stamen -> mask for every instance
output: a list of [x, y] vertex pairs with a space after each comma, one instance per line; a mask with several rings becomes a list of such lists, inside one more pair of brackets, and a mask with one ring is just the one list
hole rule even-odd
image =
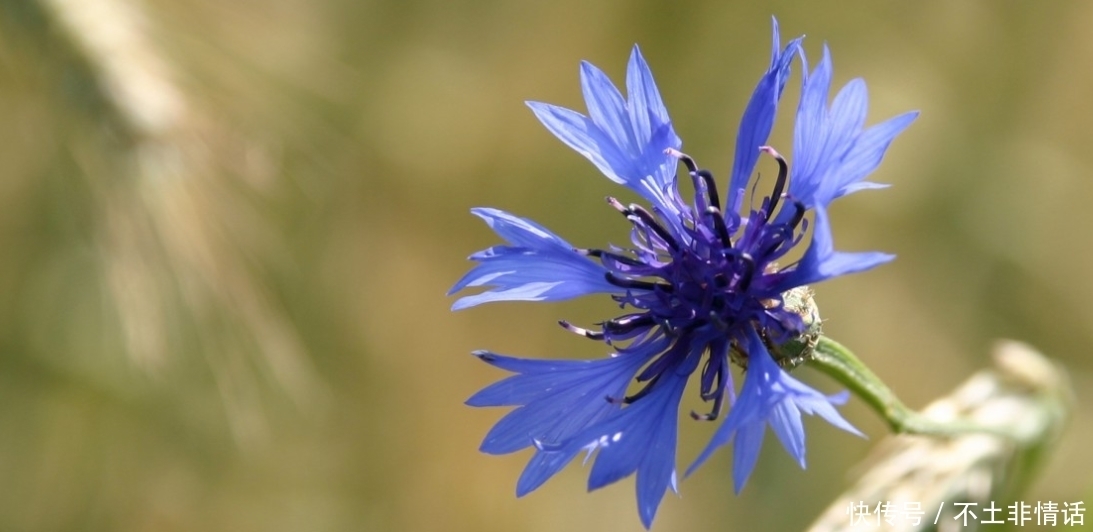
[[690, 156], [672, 148], [669, 148], [664, 151], [665, 154], [678, 159], [687, 167], [689, 172], [697, 172], [698, 168], [694, 160]]
[[658, 373], [650, 379], [648, 383], [640, 390], [634, 394], [626, 397], [622, 400], [624, 404], [631, 404], [651, 392], [662, 374]]
[[767, 213], [767, 220], [771, 219], [782, 196], [787, 181], [788, 171], [788, 165], [783, 157], [775, 150], [769, 146], [761, 146], [759, 149], [775, 158], [779, 166], [779, 171], [771, 197], [771, 201]]
[[[701, 379], [700, 396], [704, 401], [708, 401], [716, 396], [716, 390], [721, 387], [721, 364], [715, 362], [715, 357], [711, 356], [705, 360], [701, 374]], [[716, 378], [718, 382], [717, 389], [713, 385]]]
[[709, 205], [716, 208], [720, 209], [720, 204], [719, 195], [717, 190], [716, 183], [711, 172], [707, 170], [703, 169], [697, 172], [697, 174], [705, 183], [707, 188]]
[[762, 242], [766, 242], [766, 246], [762, 247], [758, 256], [767, 258], [768, 260], [775, 256], [776, 251], [787, 243], [791, 244], [781, 253], [777, 253], [777, 257], [783, 255], [792, 245], [793, 236], [792, 227], [785, 225], [778, 225], [774, 226], [766, 226], [773, 229], [764, 235]]
[[714, 398], [714, 405], [710, 412], [706, 414], [698, 414], [692, 410], [689, 415], [696, 421], [715, 421], [719, 416], [723, 407], [724, 401], [724, 394], [723, 389], [719, 389]]
[[729, 327], [727, 321], [726, 323], [717, 312], [711, 310], [708, 314], [708, 320], [720, 331], [727, 331]]
[[755, 262], [753, 257], [747, 253], [741, 253], [738, 258], [744, 263], [745, 267], [742, 274], [734, 279], [736, 281], [733, 285], [740, 290], [747, 290], [753, 277], [755, 269]]
[[731, 248], [733, 244], [726, 224], [723, 215], [718, 208], [711, 206], [706, 209], [706, 213], [712, 218], [714, 227], [724, 247]]
[[673, 293], [673, 288], [671, 285], [631, 279], [620, 277], [612, 272], [605, 272], [605, 279], [610, 283], [621, 288], [646, 290], [651, 291], [659, 290], [666, 293]]
[[593, 340], [602, 341], [604, 338], [604, 333], [599, 331], [594, 331], [575, 326], [564, 320], [559, 320], [559, 325], [571, 332]]
[[623, 214], [628, 216], [630, 213], [629, 209], [615, 198], [608, 196], [606, 199], [609, 205], [610, 205]]
[[648, 266], [643, 262], [634, 258], [619, 254], [599, 249], [592, 249], [574, 248], [574, 251], [582, 255], [600, 259], [605, 258], [624, 264], [632, 266]]
[[648, 314], [637, 314], [617, 318], [604, 322], [601, 324], [606, 332], [617, 334], [626, 334], [640, 327], [651, 326], [655, 324], [654, 318]]
[[[795, 210], [794, 215], [790, 222], [789, 227], [795, 229], [802, 221], [806, 212], [806, 207], [801, 201], [794, 199], [794, 206]], [[807, 227], [803, 227], [802, 229], [807, 229]]]
[[680, 349], [674, 346], [671, 350], [667, 352], [647, 365], [634, 379], [638, 382], [643, 382], [656, 379], [671, 367], [676, 358], [671, 355], [679, 354]]
[[[788, 222], [775, 225], [767, 225], [765, 229], [769, 231], [764, 231], [758, 246], [762, 246], [758, 256], [772, 259], [782, 256], [799, 243], [807, 228], [807, 222], [804, 218], [806, 211], [805, 205], [798, 200], [793, 200], [794, 214]], [[800, 224], [802, 232], [794, 233]]]
[[635, 204], [630, 204], [629, 209], [630, 213], [638, 218], [664, 241], [667, 246], [674, 250], [678, 250], [679, 246], [674, 237], [662, 226], [659, 223], [652, 214], [639, 205]]
[[678, 244], [674, 237], [662, 226], [659, 223], [652, 214], [639, 205], [633, 204], [626, 206], [613, 197], [607, 197], [607, 202], [636, 225], [640, 225], [652, 231], [665, 242], [667, 246], [674, 250], [679, 250]]
[[[692, 178], [701, 179], [706, 186], [707, 198], [708, 205], [720, 209], [719, 195], [717, 191], [716, 183], [710, 171], [698, 168], [693, 158], [675, 149], [670, 148], [665, 150], [665, 154], [677, 158], [687, 167], [688, 171]], [[696, 189], [699, 188], [696, 182]]]

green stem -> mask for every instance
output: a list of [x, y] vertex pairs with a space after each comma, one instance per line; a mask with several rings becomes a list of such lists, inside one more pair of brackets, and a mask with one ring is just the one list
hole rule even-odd
[[1011, 439], [1019, 439], [1016, 435], [997, 428], [984, 426], [964, 420], [940, 421], [929, 418], [905, 406], [892, 391], [848, 349], [830, 338], [821, 335], [807, 363], [846, 386], [855, 394], [862, 398], [869, 406], [885, 419], [894, 432], [948, 437], [957, 435], [973, 433], [988, 433]]

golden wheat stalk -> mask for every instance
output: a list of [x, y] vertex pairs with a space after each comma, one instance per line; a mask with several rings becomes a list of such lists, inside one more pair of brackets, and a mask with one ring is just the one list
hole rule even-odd
[[90, 82], [112, 106], [110, 121], [122, 123], [130, 141], [120, 166], [132, 174], [96, 180], [93, 187], [102, 217], [98, 233], [107, 286], [113, 295], [128, 353], [135, 363], [156, 375], [178, 350], [170, 339], [180, 313], [198, 330], [185, 349], [197, 352], [211, 366], [237, 439], [244, 441], [260, 436], [263, 425], [258, 391], [264, 378], [276, 383], [300, 404], [314, 404], [322, 389], [294, 329], [246, 262], [262, 252], [255, 245], [273, 240], [261, 219], [240, 194], [242, 160], [253, 158], [255, 146], [209, 114], [177, 82], [177, 70], [151, 39], [151, 22], [139, 4], [128, 0], [41, 0], [41, 4], [89, 67], [95, 79]]
[[[882, 442], [862, 467], [864, 472], [854, 485], [840, 496], [809, 528], [810, 532], [829, 532], [859, 530], [887, 530], [898, 531], [974, 529], [978, 521], [954, 519], [962, 508], [955, 503], [977, 503], [973, 510], [983, 519], [983, 510], [992, 500], [1003, 509], [994, 518], [1005, 519], [1006, 498], [1015, 497], [1057, 440], [1066, 422], [1072, 401], [1070, 388], [1064, 371], [1027, 345], [1012, 341], [1000, 341], [993, 351], [994, 366], [975, 374], [950, 394], [930, 404], [922, 414], [936, 421], [968, 420], [1018, 437], [1010, 438], [989, 434], [969, 434], [946, 438], [910, 435], [895, 435]], [[886, 502], [890, 505], [888, 515], [876, 515]], [[915, 507], [922, 512], [912, 516], [903, 512]]]

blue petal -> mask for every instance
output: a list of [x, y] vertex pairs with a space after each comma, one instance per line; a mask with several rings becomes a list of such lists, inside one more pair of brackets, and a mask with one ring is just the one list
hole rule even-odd
[[557, 361], [520, 359], [489, 353], [475, 353], [489, 363], [518, 373], [483, 389], [467, 400], [467, 404], [473, 406], [497, 406], [522, 405], [501, 419], [487, 434], [481, 446], [481, 451], [493, 454], [511, 453], [532, 445], [537, 441], [556, 442], [566, 440], [574, 434], [619, 409], [618, 404], [608, 401], [608, 397], [620, 397], [624, 395], [628, 383], [647, 358], [640, 356], [620, 356], [590, 361]]
[[589, 476], [588, 487], [590, 491], [610, 484], [637, 472], [636, 493], [640, 516], [646, 528], [650, 526], [661, 500], [668, 489], [676, 489], [675, 461], [679, 403], [688, 378], [700, 359], [701, 351], [693, 350], [675, 364], [677, 368], [664, 371], [648, 394], [626, 407], [611, 413], [607, 418], [571, 436], [565, 443], [554, 448], [544, 448], [529, 463], [518, 483], [518, 493], [525, 493], [535, 489], [563, 467], [582, 451], [596, 454], [595, 462]]
[[618, 288], [608, 282], [605, 277], [607, 270], [600, 264], [575, 251], [570, 244], [534, 222], [494, 209], [479, 208], [471, 211], [485, 220], [493, 230], [515, 246], [495, 246], [474, 254], [469, 258], [479, 263], [451, 288], [449, 295], [467, 287], [490, 286], [496, 287], [478, 294], [462, 297], [453, 304], [452, 309], [458, 310], [493, 301], [557, 301], [594, 293], [617, 292]]
[[488, 364], [516, 374], [490, 385], [476, 393], [466, 401], [467, 405], [477, 407], [523, 405], [538, 398], [549, 394], [561, 384], [573, 380], [583, 380], [607, 370], [620, 361], [619, 357], [591, 360], [570, 360], [530, 359], [511, 357], [487, 351], [476, 351], [474, 355]]
[[853, 183], [844, 187], [839, 195], [848, 195], [855, 192], [863, 190], [871, 190], [884, 189], [890, 187], [889, 184], [864, 181], [860, 181], [856, 183]]
[[825, 143], [825, 151], [837, 152], [844, 147], [850, 147], [864, 126], [866, 116], [868, 108], [868, 92], [865, 81], [860, 78], [856, 78], [847, 83], [839, 92], [832, 103], [829, 115], [829, 133]]
[[629, 161], [608, 133], [604, 132], [590, 119], [574, 111], [554, 105], [528, 100], [527, 105], [546, 128], [568, 146], [587, 158], [608, 178], [619, 184], [628, 184], [628, 177], [626, 171]]
[[586, 62], [581, 64], [581, 83], [589, 117], [565, 108], [538, 102], [526, 102], [544, 126], [567, 145], [590, 160], [609, 179], [632, 189], [653, 203], [661, 212], [677, 214], [682, 210], [674, 189], [677, 161], [664, 153], [667, 148], [681, 149], [681, 141], [673, 129], [665, 107], [647, 64], [635, 45], [628, 65], [627, 78], [628, 100], [624, 99], [615, 86], [601, 70]]
[[769, 69], [761, 78], [748, 104], [740, 123], [735, 152], [735, 158], [729, 187], [728, 197], [731, 201], [742, 190], [746, 188], [759, 156], [759, 147], [766, 144], [774, 122], [778, 103], [789, 75], [790, 64], [798, 48], [802, 38], [793, 39], [779, 54], [780, 37], [777, 21], [773, 21], [773, 40], [772, 59]]
[[573, 247], [567, 242], [540, 225], [530, 220], [516, 216], [501, 210], [492, 208], [473, 208], [470, 212], [484, 220], [491, 229], [512, 245], [521, 247], [545, 249], [556, 249], [560, 251], [572, 251]]
[[827, 135], [827, 112], [826, 107], [832, 72], [832, 67], [829, 49], [825, 44], [821, 60], [813, 72], [803, 71], [802, 76], [802, 89], [795, 120], [793, 162], [789, 187], [790, 196], [811, 206], [817, 187], [819, 187], [824, 154], [823, 147], [826, 143]]
[[664, 495], [669, 488], [675, 489], [675, 463], [678, 427], [679, 404], [687, 379], [687, 375], [668, 374], [661, 378], [652, 392], [618, 414], [594, 428], [603, 435], [595, 442], [598, 453], [588, 481], [589, 490], [598, 489], [637, 472], [636, 493], [639, 512], [643, 524], [649, 528]]
[[761, 422], [742, 425], [731, 438], [734, 446], [733, 455], [733, 472], [734, 492], [739, 495], [757, 462], [765, 435], [765, 427]]
[[765, 426], [768, 422], [785, 449], [803, 468], [805, 464], [805, 435], [800, 416], [801, 412], [819, 415], [837, 427], [858, 435], [862, 434], [840, 416], [832, 405], [844, 403], [845, 397], [828, 397], [797, 380], [781, 369], [769, 354], [755, 330], [748, 327], [745, 339], [749, 365], [738, 401], [732, 407], [725, 421], [718, 429], [705, 449], [688, 469], [688, 475], [705, 461], [718, 447], [734, 441], [734, 485], [738, 493], [752, 472], [762, 443]]
[[805, 468], [805, 434], [800, 412], [794, 403], [786, 401], [775, 405], [770, 414], [769, 420], [771, 427], [787, 452], [797, 460], [800, 467]]
[[858, 190], [876, 186], [859, 183], [878, 166], [890, 142], [913, 121], [917, 113], [906, 113], [863, 131], [864, 122], [868, 107], [867, 85], [860, 79], [855, 79], [842, 88], [828, 109], [827, 102], [832, 76], [832, 64], [829, 50], [825, 45], [822, 59], [811, 74], [806, 71], [803, 76], [802, 93], [797, 112], [794, 136], [794, 161], [788, 194], [808, 206], [826, 205], [837, 198]]
[[639, 146], [650, 142], [653, 137], [653, 132], [670, 123], [668, 113], [652, 76], [651, 71], [640, 51], [639, 47], [635, 45], [631, 54], [627, 70], [627, 90], [629, 97], [627, 107], [636, 141]]
[[[841, 166], [838, 173], [842, 176], [840, 183], [846, 183], [837, 191], [836, 198], [850, 193], [862, 188], [877, 188], [876, 184], [860, 182], [878, 167], [887, 149], [893, 140], [917, 118], [919, 112], [915, 111], [899, 115], [882, 123], [869, 128], [857, 138], [852, 149], [846, 155], [841, 162]], [[868, 185], [859, 187], [856, 185]]]
[[576, 455], [580, 451], [564, 452], [558, 449], [545, 447], [537, 451], [525, 467], [517, 481], [516, 496], [521, 497], [535, 490], [566, 466]]
[[774, 291], [781, 292], [796, 287], [814, 283], [843, 275], [867, 270], [895, 259], [894, 255], [878, 252], [866, 252], [854, 253], [838, 252], [834, 250], [832, 235], [825, 208], [821, 204], [814, 207], [816, 215], [811, 243], [804, 256], [793, 269], [786, 271], [784, 276], [775, 286]]
[[582, 61], [580, 71], [582, 91], [590, 117], [595, 125], [605, 132], [623, 152], [636, 152], [636, 143], [632, 136], [632, 130], [625, 100], [611, 81], [601, 70], [586, 61]]

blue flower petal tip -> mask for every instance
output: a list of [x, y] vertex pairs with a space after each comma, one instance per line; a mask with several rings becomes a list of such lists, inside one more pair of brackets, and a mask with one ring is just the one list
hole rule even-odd
[[[688, 469], [688, 476], [721, 446], [733, 444], [733, 487], [740, 492], [754, 468], [768, 427], [795, 461], [805, 464], [805, 436], [801, 413], [816, 415], [844, 431], [862, 435], [835, 410], [847, 397], [824, 395], [783, 371], [770, 347], [806, 334], [803, 317], [784, 304], [784, 293], [802, 286], [871, 268], [894, 258], [879, 252], [836, 252], [826, 211], [835, 198], [877, 186], [864, 180], [879, 164], [891, 141], [914, 120], [914, 112], [866, 128], [867, 92], [862, 80], [851, 81], [829, 102], [832, 61], [825, 47], [821, 61], [809, 72], [799, 37], [782, 45], [775, 19], [772, 58], [745, 108], [737, 136], [735, 160], [722, 195], [717, 179], [684, 152], [648, 65], [637, 46], [632, 49], [626, 75], [625, 96], [598, 67], [582, 62], [579, 73], [587, 114], [540, 102], [527, 102], [532, 112], [553, 135], [590, 161], [605, 177], [639, 195], [651, 207], [610, 199], [609, 204], [630, 224], [631, 247], [577, 248], [533, 221], [495, 209], [473, 209], [505, 242], [470, 256], [476, 265], [452, 287], [452, 294], [472, 287], [485, 290], [456, 300], [453, 310], [496, 301], [558, 301], [591, 294], [607, 294], [626, 311], [590, 330], [562, 321], [563, 329], [608, 346], [612, 356], [595, 360], [531, 360], [476, 350], [477, 358], [512, 374], [468, 398], [470, 406], [514, 406], [488, 433], [481, 448], [492, 455], [530, 449], [533, 454], [516, 486], [519, 497], [531, 492], [581, 454], [593, 461], [588, 488], [594, 490], [636, 473], [637, 506], [643, 526], [650, 527], [666, 491], [678, 492], [675, 462], [680, 403], [687, 381], [693, 376], [711, 411], [694, 419], [724, 419], [708, 445]], [[802, 62], [802, 89], [794, 126], [792, 167], [768, 140], [793, 60]], [[759, 156], [772, 158], [780, 168], [772, 187], [758, 198], [747, 190]], [[732, 365], [748, 367], [739, 395], [734, 393]], [[684, 193], [677, 185], [677, 171], [691, 182]]]

